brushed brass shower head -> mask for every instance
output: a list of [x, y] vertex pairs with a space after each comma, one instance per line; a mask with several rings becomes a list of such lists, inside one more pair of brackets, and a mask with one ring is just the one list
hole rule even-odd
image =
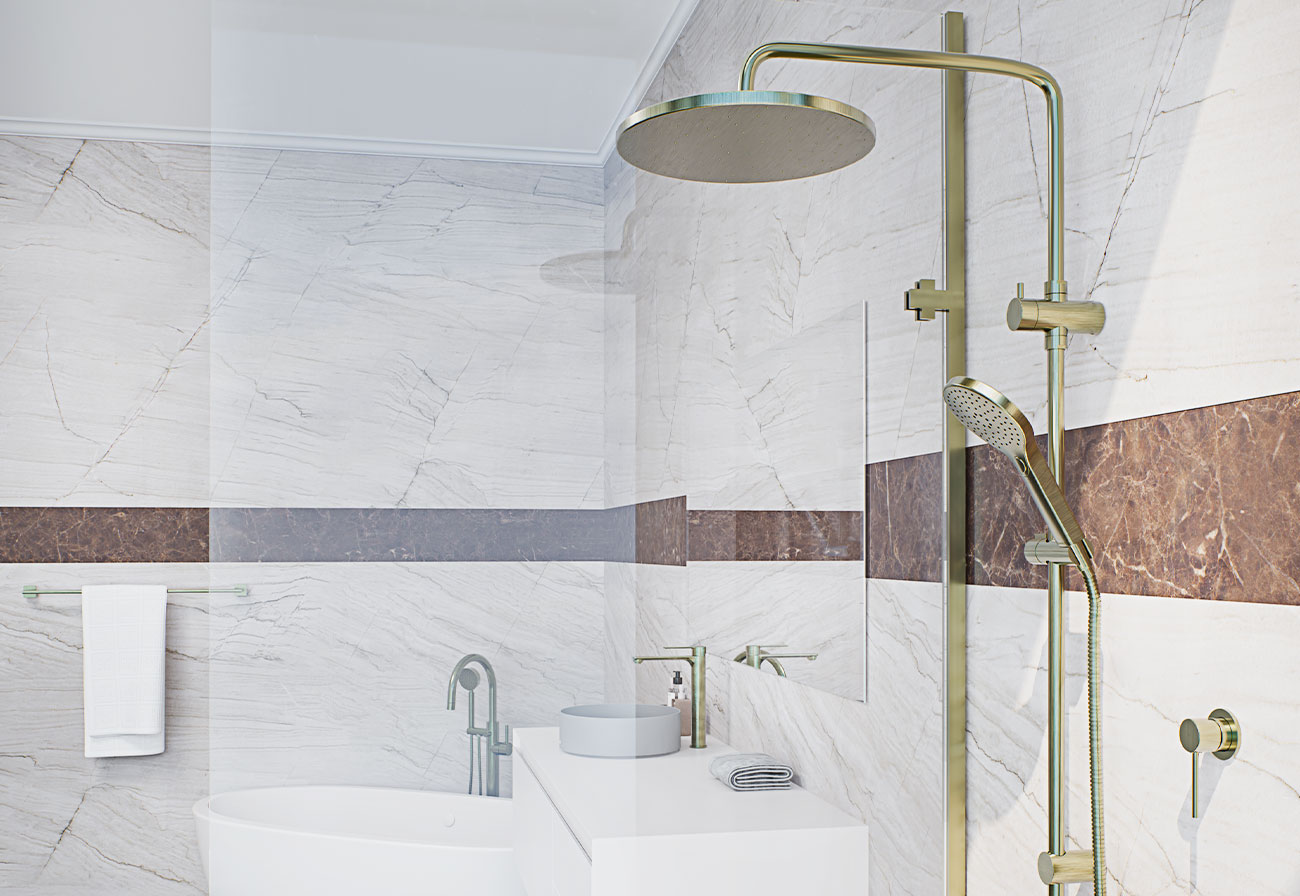
[[639, 169], [677, 179], [716, 183], [765, 183], [804, 178], [837, 170], [861, 159], [876, 145], [875, 125], [863, 112], [842, 102], [813, 95], [775, 91], [739, 90], [695, 95], [656, 104], [634, 114], [621, 125], [616, 144], [620, 156]]

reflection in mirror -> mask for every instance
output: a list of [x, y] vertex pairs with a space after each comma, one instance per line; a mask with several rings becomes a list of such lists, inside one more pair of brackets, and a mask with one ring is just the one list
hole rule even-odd
[[[790, 649], [770, 647], [771, 652], [783, 654], [816, 654], [816, 661], [794, 658], [780, 661], [788, 679], [855, 700], [865, 700], [865, 581], [860, 563], [726, 562], [688, 564], [689, 587], [688, 614], [694, 637], [727, 662], [744, 653], [748, 645], [785, 645]], [[765, 663], [759, 671], [767, 676], [777, 674], [771, 663]]]

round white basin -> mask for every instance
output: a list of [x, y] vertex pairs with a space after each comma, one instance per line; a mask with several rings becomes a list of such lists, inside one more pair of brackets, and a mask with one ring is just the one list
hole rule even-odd
[[678, 752], [681, 748], [681, 714], [679, 709], [668, 706], [633, 704], [594, 704], [565, 708], [560, 712], [559, 735], [561, 749], [570, 754], [604, 758], [631, 758], [657, 756]]

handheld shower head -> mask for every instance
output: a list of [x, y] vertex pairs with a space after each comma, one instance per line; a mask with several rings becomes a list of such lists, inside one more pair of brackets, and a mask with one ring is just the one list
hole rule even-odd
[[944, 387], [943, 396], [948, 408], [963, 425], [1014, 462], [1053, 538], [1067, 546], [1076, 564], [1085, 575], [1092, 575], [1091, 550], [1076, 519], [1034, 438], [1032, 426], [1020, 410], [1002, 393], [980, 381], [965, 377], [954, 377]]
[[461, 670], [458, 677], [459, 685], [469, 691], [473, 691], [477, 687], [480, 682], [480, 677], [479, 673], [468, 667]]

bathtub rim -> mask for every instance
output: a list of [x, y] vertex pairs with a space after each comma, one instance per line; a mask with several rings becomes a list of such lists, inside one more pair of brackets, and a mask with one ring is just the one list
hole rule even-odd
[[257, 831], [264, 831], [344, 842], [409, 846], [435, 850], [466, 851], [485, 854], [496, 852], [513, 852], [512, 843], [492, 846], [438, 843], [412, 837], [378, 836], [372, 834], [354, 833], [343, 834], [331, 832], [306, 830], [275, 823], [260, 821], [214, 812], [211, 805], [213, 800], [223, 796], [274, 791], [331, 790], [378, 792], [416, 793], [448, 798], [456, 802], [490, 800], [494, 803], [506, 802], [513, 813], [512, 799], [505, 797], [491, 797], [449, 792], [406, 788], [359, 785], [310, 784], [242, 788], [204, 796], [194, 803], [191, 810], [202, 836], [208, 835], [217, 819], [223, 825]]

